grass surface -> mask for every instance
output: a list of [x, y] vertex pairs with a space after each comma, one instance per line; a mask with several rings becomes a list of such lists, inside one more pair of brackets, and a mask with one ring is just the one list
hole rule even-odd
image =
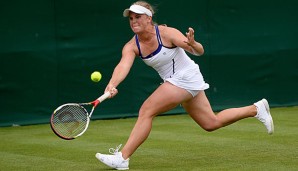
[[[131, 158], [130, 163], [130, 170], [164, 171], [169, 170], [185, 171], [208, 170], [287, 170], [298, 170], [298, 107], [292, 107], [290, 108], [275, 108], [271, 110], [275, 125], [275, 133], [271, 136], [267, 134], [265, 128], [260, 122], [253, 118], [242, 120], [234, 124], [211, 133], [206, 132], [196, 125], [194, 121], [187, 115], [164, 116], [155, 118], [153, 125], [153, 129], [148, 139], [136, 152]], [[121, 143], [125, 143], [137, 118], [129, 118], [131, 119], [105, 120], [92, 121], [87, 132], [81, 137], [75, 140], [69, 141], [62, 140], [55, 136], [48, 124], [44, 125], [40, 125], [0, 128], [0, 171], [16, 170], [21, 171], [25, 170], [28, 171], [57, 171], [61, 170], [88, 171], [112, 170], [97, 161], [94, 154], [97, 152], [107, 153], [109, 148], [114, 147]]]

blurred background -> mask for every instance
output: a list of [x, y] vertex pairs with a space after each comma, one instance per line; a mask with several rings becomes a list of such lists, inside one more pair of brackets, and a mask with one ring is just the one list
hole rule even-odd
[[[102, 94], [109, 80], [114, 68], [120, 60], [123, 45], [134, 36], [129, 26], [128, 19], [122, 16], [123, 10], [131, 5], [135, 1], [121, 0], [87, 0], [83, 1], [73, 0], [12, 0], [1, 2], [0, 11], [0, 126], [22, 125], [48, 123], [52, 112], [59, 105], [70, 102], [87, 102], [93, 100]], [[263, 97], [267, 98], [272, 107], [293, 106], [298, 105], [298, 39], [298, 2], [293, 0], [274, 1], [200, 0], [181, 1], [177, 0], [147, 0], [155, 7], [156, 13], [153, 18], [156, 23], [174, 27], [185, 33], [189, 27], [194, 27], [196, 40], [202, 43], [205, 49], [205, 54], [200, 57], [190, 55], [193, 60], [199, 64], [206, 82], [210, 84], [210, 88], [206, 92], [212, 106], [215, 111], [231, 107], [238, 107], [254, 103]], [[118, 87], [119, 93], [116, 97], [101, 104], [93, 115], [93, 119], [105, 119], [135, 117], [141, 104], [162, 81], [156, 72], [137, 58], [134, 65], [125, 81]], [[95, 83], [90, 80], [90, 74], [97, 69], [104, 76], [99, 83]], [[173, 114], [186, 113], [180, 106], [165, 114]]]

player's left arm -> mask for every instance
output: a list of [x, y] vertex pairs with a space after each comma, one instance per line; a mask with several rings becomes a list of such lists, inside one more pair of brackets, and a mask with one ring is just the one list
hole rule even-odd
[[204, 49], [201, 43], [197, 42], [194, 37], [194, 28], [189, 28], [187, 33], [186, 31], [186, 35], [184, 35], [178, 30], [174, 28], [170, 28], [169, 30], [171, 33], [171, 41], [174, 45], [182, 48], [192, 54], [198, 56], [200, 56], [204, 54]]

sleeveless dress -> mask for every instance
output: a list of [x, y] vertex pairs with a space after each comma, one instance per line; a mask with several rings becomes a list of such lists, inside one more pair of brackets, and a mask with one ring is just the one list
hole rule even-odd
[[158, 26], [156, 24], [155, 28], [158, 42], [158, 48], [152, 53], [145, 57], [142, 55], [139, 41], [137, 35], [134, 35], [141, 59], [149, 66], [155, 69], [163, 80], [171, 83], [176, 86], [184, 89], [191, 93], [193, 97], [197, 95], [199, 90], [204, 90], [209, 88], [209, 84], [205, 83], [204, 79], [200, 71], [199, 67], [186, 53], [183, 48], [177, 47], [171, 47], [173, 48], [163, 46], [159, 32]]

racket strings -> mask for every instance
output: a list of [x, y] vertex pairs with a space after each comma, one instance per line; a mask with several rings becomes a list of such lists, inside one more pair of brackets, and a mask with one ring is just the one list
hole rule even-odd
[[75, 137], [85, 130], [84, 129], [87, 125], [89, 120], [87, 111], [82, 106], [75, 104], [70, 104], [64, 106], [57, 110], [53, 116], [52, 121], [52, 125], [57, 134], [66, 138], [71, 138]]

